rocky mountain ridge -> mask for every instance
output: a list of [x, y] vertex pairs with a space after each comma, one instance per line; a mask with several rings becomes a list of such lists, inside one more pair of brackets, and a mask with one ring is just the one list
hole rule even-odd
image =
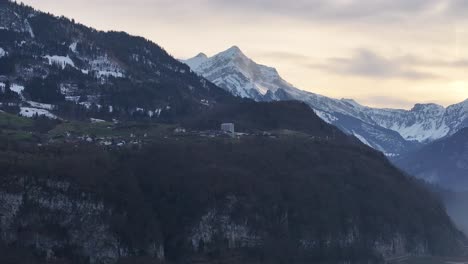
[[399, 155], [413, 149], [418, 146], [453, 134], [464, 127], [468, 126], [468, 100], [464, 102], [446, 108], [433, 104], [416, 104], [412, 110], [388, 109], [382, 109], [367, 107], [349, 99], [335, 99], [298, 89], [281, 78], [277, 71], [273, 68], [258, 64], [246, 56], [238, 47], [235, 46], [227, 50], [211, 57], [201, 54], [193, 58], [184, 61], [192, 70], [233, 94], [237, 96], [249, 98], [259, 101], [286, 100], [297, 100], [305, 102], [314, 109], [322, 119], [340, 128], [345, 132], [360, 138], [362, 142], [391, 156]]

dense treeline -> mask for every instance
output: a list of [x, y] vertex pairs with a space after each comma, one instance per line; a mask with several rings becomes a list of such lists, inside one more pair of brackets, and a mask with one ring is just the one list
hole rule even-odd
[[[462, 236], [454, 229], [439, 201], [413, 180], [403, 175], [380, 155], [366, 147], [311, 140], [298, 136], [276, 139], [260, 138], [239, 140], [164, 139], [142, 149], [107, 150], [90, 145], [59, 145], [43, 147], [24, 146], [4, 140], [0, 142], [0, 169], [3, 173], [2, 183], [13, 177], [25, 177], [29, 179], [47, 178], [70, 182], [82, 189], [96, 194], [117, 209], [112, 222], [113, 229], [126, 244], [135, 249], [142, 248], [145, 243], [158, 236], [164, 242], [166, 259], [170, 261], [184, 261], [196, 255], [211, 261], [221, 260], [228, 255], [228, 243], [221, 237], [202, 247], [195, 253], [189, 238], [193, 228], [207, 212], [213, 209], [223, 210], [234, 196], [236, 201], [228, 215], [238, 223], [248, 223], [262, 239], [262, 245], [251, 248], [238, 248], [237, 254], [244, 262], [251, 261], [261, 263], [305, 263], [351, 261], [360, 262], [364, 260], [376, 262], [379, 257], [372, 249], [376, 240], [391, 241], [398, 232], [408, 238], [408, 250], [424, 241], [431, 253], [440, 254], [456, 252]], [[345, 247], [338, 242], [354, 229], [358, 230], [360, 237]], [[305, 250], [298, 242], [304, 239], [314, 239], [319, 242], [315, 247]], [[139, 254], [146, 255], [142, 249]]]

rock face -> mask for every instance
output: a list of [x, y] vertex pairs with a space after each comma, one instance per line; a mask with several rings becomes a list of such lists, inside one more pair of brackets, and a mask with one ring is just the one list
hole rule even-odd
[[316, 111], [322, 119], [340, 128], [347, 133], [356, 136], [364, 143], [391, 156], [396, 156], [407, 152], [421, 145], [453, 134], [468, 125], [468, 101], [445, 108], [434, 104], [417, 104], [412, 110], [384, 109], [379, 109], [363, 106], [352, 100], [346, 99], [337, 100], [298, 89], [281, 78], [277, 71], [273, 68], [257, 64], [246, 56], [239, 48], [235, 46], [212, 57], [208, 57], [204, 54], [188, 60], [182, 61], [190, 66], [192, 70], [233, 94], [237, 96], [253, 99], [259, 101], [286, 100], [297, 100], [305, 102]]
[[[0, 192], [0, 217], [1, 242], [8, 244], [17, 244], [27, 248], [33, 248], [37, 254], [45, 255], [49, 259], [59, 259], [66, 256], [67, 260], [74, 256], [79, 259], [86, 259], [91, 263], [115, 263], [120, 259], [131, 255], [133, 250], [127, 244], [123, 243], [110, 224], [115, 216], [113, 207], [105, 203], [93, 194], [75, 190], [69, 183], [49, 180], [41, 180], [34, 182], [26, 178], [16, 178], [14, 182], [10, 182], [7, 187], [3, 186]], [[159, 257], [163, 260], [163, 256], [153, 252], [153, 257]]]

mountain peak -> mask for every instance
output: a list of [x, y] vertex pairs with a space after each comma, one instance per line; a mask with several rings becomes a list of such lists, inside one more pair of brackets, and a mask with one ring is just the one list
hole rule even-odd
[[209, 57], [206, 55], [206, 54], [201, 52], [202, 53], [200, 53], [193, 58], [206, 59]]
[[184, 63], [187, 64], [190, 68], [194, 70], [198, 69], [201, 65], [209, 59], [207, 55], [203, 53], [199, 53], [199, 54], [192, 58], [185, 60], [180, 60]]
[[228, 51], [240, 53], [242, 52], [240, 48], [238, 46], [234, 45], [227, 50]]
[[429, 104], [416, 104], [411, 111], [415, 112], [424, 111], [424, 112], [431, 111], [439, 111], [441, 112], [445, 110], [446, 109], [442, 106], [437, 104], [431, 103], [427, 103]]
[[246, 57], [244, 53], [242, 51], [238, 46], [232, 46], [232, 47], [223, 52], [222, 52], [218, 55], [221, 55], [227, 57], [237, 57], [241, 56], [242, 57]]

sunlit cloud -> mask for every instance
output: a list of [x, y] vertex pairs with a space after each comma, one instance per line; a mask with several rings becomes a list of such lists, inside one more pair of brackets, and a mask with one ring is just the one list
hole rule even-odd
[[413, 80], [430, 79], [437, 78], [437, 76], [431, 73], [414, 70], [406, 64], [397, 59], [390, 59], [379, 55], [370, 50], [364, 49], [359, 49], [352, 57], [346, 58], [330, 58], [326, 64], [316, 64], [310, 65], [310, 67], [323, 70], [340, 75], [352, 75], [356, 76], [381, 79], [390, 78], [396, 78]]
[[381, 96], [375, 95], [377, 96], [372, 96], [366, 97], [361, 99], [360, 103], [362, 103], [366, 105], [386, 105], [398, 108], [403, 108], [407, 106], [412, 104], [412, 102], [413, 101], [402, 98], [389, 96]]

